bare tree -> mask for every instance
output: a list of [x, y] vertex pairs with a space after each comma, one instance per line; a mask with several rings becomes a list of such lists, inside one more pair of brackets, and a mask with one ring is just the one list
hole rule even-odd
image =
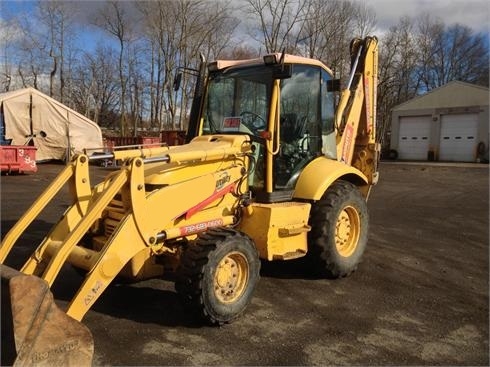
[[354, 14], [354, 20], [355, 36], [363, 38], [373, 33], [376, 27], [377, 19], [375, 10], [364, 2], [353, 2]]
[[259, 20], [259, 34], [258, 41], [262, 37], [261, 41], [268, 53], [275, 52], [279, 52], [286, 48], [289, 52], [295, 46], [290, 42], [291, 38], [298, 39], [292, 35], [299, 35], [304, 21], [304, 9], [308, 7], [310, 1], [294, 0], [245, 0], [248, 4], [248, 13]]
[[116, 38], [119, 44], [119, 56], [118, 61], [120, 89], [120, 132], [121, 136], [125, 136], [127, 132], [126, 115], [126, 106], [127, 76], [125, 72], [125, 56], [126, 48], [131, 39], [132, 23], [125, 6], [126, 3], [115, 1], [108, 1], [106, 5], [99, 14], [99, 15], [96, 19], [96, 24], [101, 28]]
[[[9, 19], [8, 21], [2, 20], [2, 24], [1, 31], [3, 44], [2, 55], [4, 60], [2, 73], [4, 76], [1, 81], [5, 89], [31, 86], [38, 88], [41, 83], [41, 76], [44, 72], [46, 64], [45, 43], [42, 36], [42, 30], [32, 26], [28, 12], [23, 12], [18, 14], [9, 16], [3, 19]], [[31, 11], [33, 13], [34, 7]]]
[[417, 62], [419, 58], [419, 53], [415, 37], [413, 33], [414, 23], [412, 19], [408, 17], [404, 17], [399, 20], [397, 25], [390, 28], [389, 32], [381, 39], [378, 77], [378, 125], [380, 130], [378, 135], [383, 143], [391, 127], [391, 110], [394, 106], [414, 97], [419, 89], [420, 80], [417, 74]]
[[437, 46], [436, 41], [442, 39], [444, 31], [444, 25], [442, 21], [433, 17], [428, 14], [426, 14], [419, 18], [416, 38], [417, 36], [417, 44], [419, 52], [418, 69], [418, 77], [425, 89], [426, 90], [430, 90], [434, 88], [434, 84], [432, 80], [432, 73], [431, 71], [434, 64], [435, 50]]
[[143, 14], [151, 58], [149, 70], [151, 82], [151, 112], [152, 120], [169, 129], [184, 128], [190, 98], [195, 80], [186, 75], [183, 79], [181, 93], [177, 94], [173, 89], [173, 79], [178, 67], [187, 67], [196, 68], [200, 52], [204, 53], [208, 58], [217, 56], [229, 41], [235, 24], [231, 19], [228, 3], [221, 1], [194, 1], [186, 0], [177, 2], [168, 0], [159, 2], [139, 2], [138, 7]]
[[138, 134], [138, 126], [144, 127], [143, 120], [143, 115], [145, 110], [144, 99], [144, 86], [145, 82], [142, 70], [143, 68], [144, 50], [137, 42], [129, 47], [130, 54], [128, 58], [128, 89], [129, 117], [132, 123], [134, 137]]
[[[37, 16], [22, 16], [16, 29], [14, 17], [2, 31], [11, 40], [2, 45], [1, 85], [4, 90], [12, 89], [15, 84], [45, 90], [94, 119], [103, 126], [116, 127], [117, 120], [121, 135], [127, 135], [130, 122], [135, 134], [139, 125], [172, 129], [185, 129], [195, 81], [194, 76], [185, 73], [180, 91], [176, 93], [172, 87], [174, 75], [179, 67], [197, 69], [200, 52], [209, 60], [216, 58], [246, 58], [258, 56], [258, 49], [270, 52], [283, 50], [321, 60], [332, 69], [336, 77], [344, 80], [350, 67], [349, 43], [352, 38], [370, 35], [376, 23], [374, 10], [361, 2], [345, 0], [243, 0], [241, 10], [230, 0], [173, 0], [129, 2], [105, 1], [96, 6], [98, 16], [86, 17], [82, 32], [91, 32], [88, 22], [96, 17], [96, 24], [110, 41], [91, 50], [87, 48], [81, 58], [72, 46], [75, 34], [74, 3], [50, 0], [36, 4]], [[415, 20], [405, 17], [380, 38], [378, 109], [381, 128], [388, 131], [391, 107], [454, 79], [488, 86], [489, 46], [485, 35], [458, 24], [447, 26], [439, 19], [424, 14]], [[236, 17], [245, 14], [250, 21], [253, 31], [246, 35]], [[245, 38], [258, 40], [256, 48]]]
[[246, 45], [238, 45], [232, 48], [227, 48], [220, 53], [220, 58], [233, 60], [237, 60], [250, 59], [259, 56], [256, 49], [250, 46]]
[[73, 100], [77, 110], [93, 120], [102, 126], [109, 127], [115, 127], [116, 123], [114, 110], [115, 111], [118, 105], [119, 96], [118, 75], [117, 61], [118, 57], [113, 49], [106, 46], [98, 45], [93, 54], [85, 53], [81, 59], [79, 64], [72, 74], [73, 78], [72, 89]]
[[161, 2], [137, 2], [137, 8], [143, 16], [144, 22], [144, 32], [146, 36], [148, 53], [151, 59], [146, 61], [149, 63], [149, 86], [150, 110], [149, 112], [150, 126], [161, 126], [160, 115], [163, 103], [162, 94], [162, 84], [164, 65], [164, 58], [163, 47], [166, 37], [171, 36], [167, 33], [166, 21], [167, 13], [165, 10], [165, 4]]
[[40, 76], [44, 74], [45, 64], [45, 43], [37, 37], [35, 33], [30, 33], [28, 30], [24, 35], [23, 39], [19, 43], [19, 59], [17, 65], [17, 70], [22, 82], [23, 87], [33, 86], [36, 89], [40, 89]]
[[325, 51], [329, 46], [333, 38], [336, 34], [334, 24], [337, 25], [336, 20], [338, 20], [337, 15], [335, 11], [338, 1], [309, 0], [308, 15], [305, 20], [304, 25], [300, 34], [297, 46], [297, 52], [302, 53], [311, 58], [316, 58], [323, 59], [325, 56]]
[[352, 39], [357, 36], [355, 29], [356, 14], [358, 14], [360, 10], [354, 7], [353, 3], [349, 1], [335, 0], [309, 0], [308, 15], [307, 15], [300, 40], [306, 50], [308, 57], [315, 58], [321, 60], [332, 69], [337, 78], [342, 78], [349, 71], [350, 63], [349, 44]]
[[48, 33], [49, 34], [48, 41], [49, 57], [52, 61], [49, 80], [49, 94], [52, 98], [54, 94], [54, 89], [55, 77], [58, 70], [59, 53], [58, 44], [62, 42], [57, 39], [60, 33], [57, 28], [60, 26], [58, 19], [57, 2], [54, 1], [38, 2], [41, 18], [47, 27]]
[[168, 95], [170, 80], [175, 69], [178, 56], [178, 40], [181, 40], [183, 36], [179, 31], [179, 25], [182, 20], [179, 16], [179, 7], [187, 5], [178, 2], [170, 1], [163, 1], [161, 2], [146, 2], [137, 4], [139, 9], [143, 14], [146, 26], [146, 32], [149, 39], [151, 50], [151, 65], [150, 69], [151, 87], [150, 93], [151, 97], [151, 112], [152, 120], [162, 126], [162, 117], [166, 120], [167, 112], [175, 116], [175, 108], [173, 108], [172, 95]]
[[[183, 35], [178, 47], [180, 57], [178, 66], [198, 68], [199, 56], [202, 52], [207, 60], [219, 57], [231, 41], [232, 34], [239, 21], [231, 15], [230, 1], [221, 1], [205, 0], [201, 2], [193, 1], [188, 2], [193, 5], [184, 9], [186, 10], [179, 13], [184, 20], [182, 27], [179, 33]], [[190, 78], [185, 77], [183, 80], [183, 93], [179, 95], [175, 95], [176, 103], [180, 98], [180, 112], [178, 125], [180, 129], [184, 129], [186, 124], [187, 116], [190, 109], [190, 98], [193, 94], [195, 79], [194, 77]], [[172, 96], [172, 86], [170, 82], [167, 86], [169, 96]]]
[[418, 41], [421, 52], [419, 63], [419, 75], [426, 91], [443, 85], [453, 80], [459, 80], [477, 84], [488, 85], [489, 58], [489, 48], [486, 36], [480, 33], [476, 33], [468, 27], [457, 24], [447, 27], [438, 19], [434, 19], [429, 16], [425, 16], [418, 22]]
[[1, 45], [0, 58], [2, 62], [0, 66], [0, 76], [1, 90], [6, 92], [9, 91], [12, 84], [15, 71], [13, 65], [14, 55], [16, 51], [15, 44], [20, 32], [15, 18], [11, 18], [10, 20], [0, 22], [0, 32], [3, 36], [1, 40]]

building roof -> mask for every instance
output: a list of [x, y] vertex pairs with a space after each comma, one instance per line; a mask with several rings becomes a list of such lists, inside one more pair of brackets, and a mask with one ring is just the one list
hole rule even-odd
[[451, 81], [445, 85], [435, 89], [423, 95], [414, 98], [408, 101], [394, 107], [392, 111], [401, 111], [421, 109], [440, 108], [450, 108], [476, 106], [489, 106], [489, 89], [485, 87], [459, 81]]

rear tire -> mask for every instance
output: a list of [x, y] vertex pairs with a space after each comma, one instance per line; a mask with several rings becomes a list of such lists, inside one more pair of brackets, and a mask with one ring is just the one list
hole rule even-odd
[[232, 229], [222, 228], [210, 230], [200, 235], [196, 241], [192, 242], [182, 255], [175, 285], [176, 290], [183, 300], [185, 304], [201, 318], [210, 323], [219, 325], [233, 321], [243, 312], [250, 302], [259, 277], [260, 261], [254, 242], [246, 235]]
[[328, 276], [334, 278], [344, 277], [355, 271], [360, 262], [366, 247], [368, 231], [368, 213], [366, 201], [356, 186], [348, 182], [339, 180], [330, 186], [319, 201], [313, 204], [310, 217], [310, 224], [312, 228], [308, 235], [308, 258], [320, 272], [324, 272]]

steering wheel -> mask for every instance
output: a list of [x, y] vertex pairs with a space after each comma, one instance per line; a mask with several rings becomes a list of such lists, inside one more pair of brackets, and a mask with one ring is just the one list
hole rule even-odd
[[243, 124], [252, 131], [255, 132], [259, 130], [263, 129], [266, 127], [266, 123], [262, 116], [256, 113], [249, 111], [242, 111], [240, 114], [241, 119]]

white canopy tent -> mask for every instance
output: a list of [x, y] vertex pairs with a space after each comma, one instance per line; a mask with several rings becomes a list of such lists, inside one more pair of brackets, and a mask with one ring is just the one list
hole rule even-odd
[[33, 145], [37, 148], [36, 161], [53, 160], [51, 159], [62, 160], [69, 159], [74, 153], [89, 149], [93, 151], [97, 148], [102, 149], [103, 143], [101, 130], [97, 124], [79, 113], [33, 88], [27, 88], [0, 94], [0, 122], [5, 124], [5, 140], [11, 139], [11, 145]]

